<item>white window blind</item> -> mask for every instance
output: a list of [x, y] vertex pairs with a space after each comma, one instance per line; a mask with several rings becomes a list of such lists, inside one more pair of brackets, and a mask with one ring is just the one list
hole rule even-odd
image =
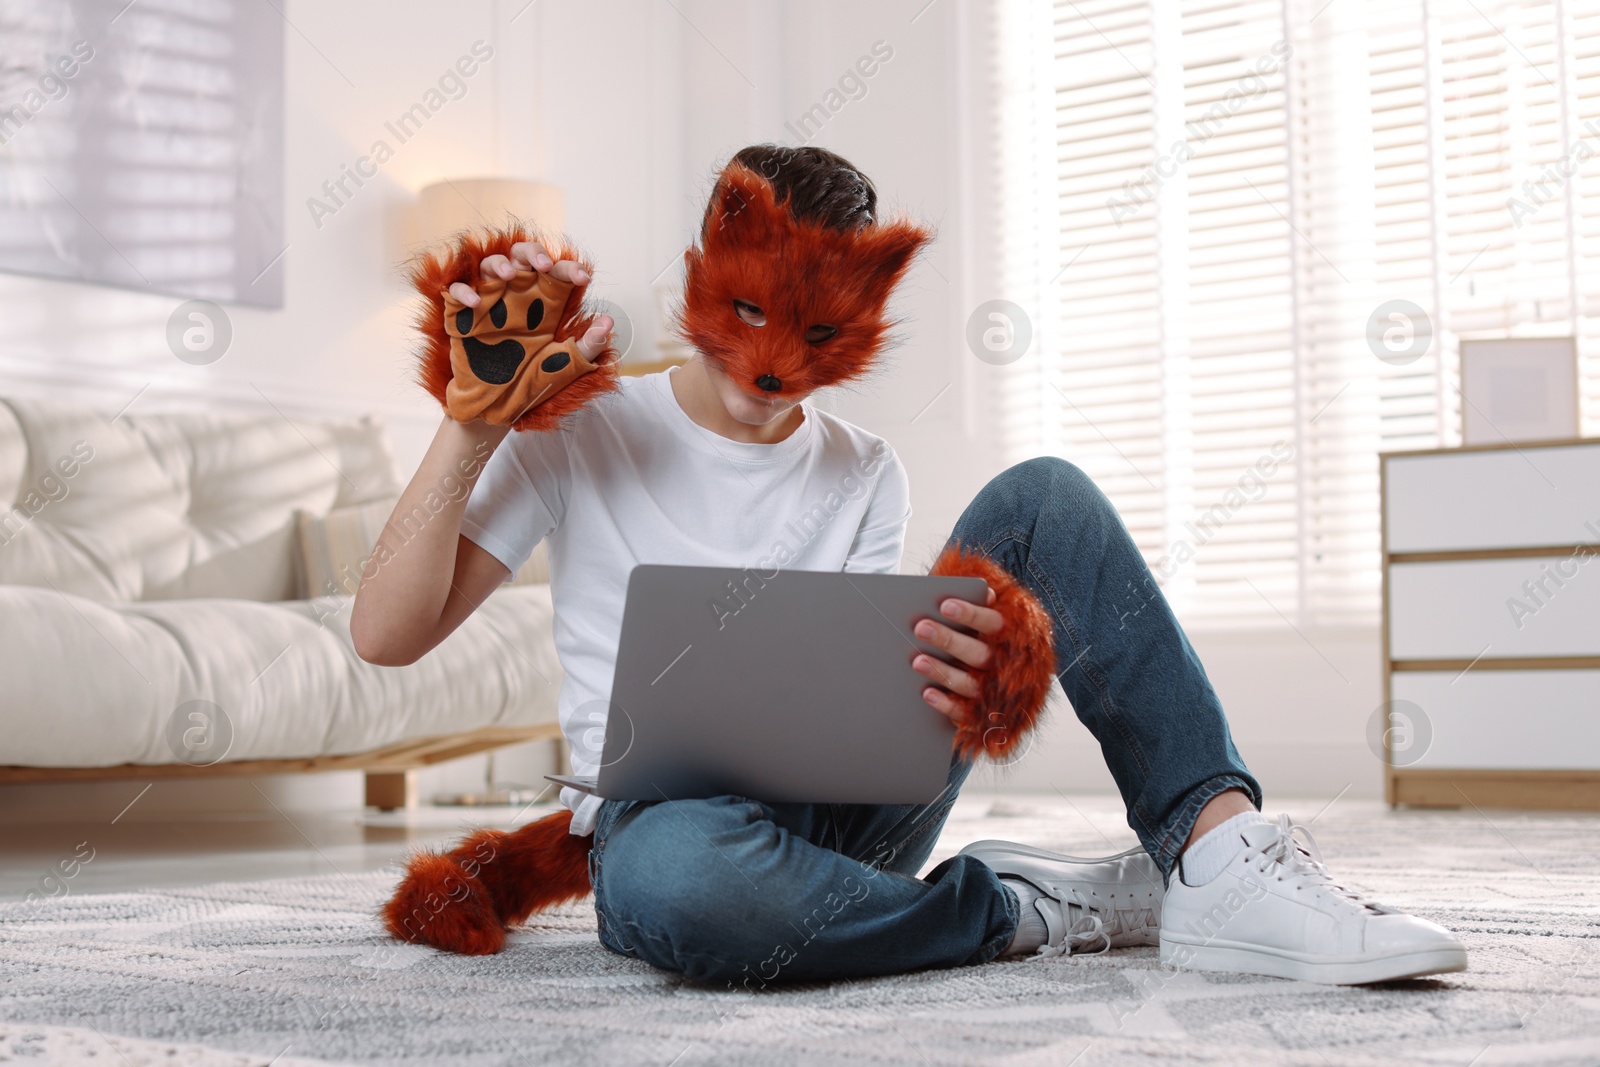
[[[1578, 336], [1584, 432], [1600, 432], [1600, 265], [1584, 202], [1600, 195], [1600, 0], [1331, 0], [1039, 0], [996, 5], [1002, 287], [1034, 320], [1035, 350], [1004, 381], [1006, 446], [1013, 455], [1059, 454], [1082, 466], [1112, 498], [1180, 615], [1198, 625], [1371, 626], [1379, 613], [1378, 451], [1459, 444], [1458, 344], [1462, 337]], [[1425, 353], [1409, 359], [1368, 341], [1375, 312], [1393, 337], [1432, 336]], [[1422, 310], [1394, 318], [1397, 300]]]

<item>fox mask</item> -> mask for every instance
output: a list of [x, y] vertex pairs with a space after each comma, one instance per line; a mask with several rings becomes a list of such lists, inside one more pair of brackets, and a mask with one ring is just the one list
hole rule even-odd
[[903, 218], [846, 232], [792, 217], [770, 183], [753, 169], [734, 162], [724, 170], [713, 193], [699, 245], [686, 250], [686, 286], [676, 325], [681, 336], [742, 388], [762, 398], [804, 395], [821, 387], [859, 379], [869, 371], [886, 344], [893, 323], [886, 316], [887, 301], [919, 249], [932, 238], [932, 231]]

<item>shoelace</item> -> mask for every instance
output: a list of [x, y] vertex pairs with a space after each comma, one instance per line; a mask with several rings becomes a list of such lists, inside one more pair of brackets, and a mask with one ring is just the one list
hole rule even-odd
[[[1059, 900], [1043, 896], [1038, 902], [1057, 909], [1065, 925], [1065, 933], [1054, 943], [1048, 942], [1037, 949], [1032, 959], [1039, 960], [1065, 956], [1104, 953], [1111, 947], [1111, 935], [1102, 919], [1079, 900]], [[1098, 942], [1099, 947], [1087, 952], [1087, 946]], [[1078, 918], [1071, 918], [1075, 912]]]
[[1357, 892], [1337, 882], [1322, 860], [1322, 855], [1308, 827], [1293, 822], [1287, 814], [1280, 814], [1277, 819], [1277, 836], [1259, 851], [1260, 861], [1253, 865], [1256, 873], [1265, 874], [1275, 864], [1280, 866], [1301, 883], [1344, 899], [1370, 911], [1379, 911], [1379, 907]]
[[1111, 909], [1112, 920], [1106, 931], [1113, 938], [1124, 934], [1139, 932], [1152, 933], [1159, 930], [1159, 920], [1154, 909], [1147, 907], [1135, 907], [1124, 909]]
[[[1100, 918], [1094, 915], [1084, 915], [1071, 925], [1064, 936], [1058, 943], [1041, 945], [1032, 959], [1039, 960], [1072, 955], [1102, 954], [1111, 948], [1110, 936]], [[1084, 946], [1099, 941], [1101, 945], [1092, 951], [1084, 951]]]

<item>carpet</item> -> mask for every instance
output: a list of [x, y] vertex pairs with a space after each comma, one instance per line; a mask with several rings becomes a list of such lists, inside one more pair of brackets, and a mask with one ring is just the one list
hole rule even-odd
[[[539, 916], [497, 957], [461, 958], [387, 940], [373, 917], [398, 871], [72, 897], [0, 910], [0, 1062], [193, 1063], [529, 1064], [944, 1064], [1063, 1065], [1272, 1063], [1329, 1067], [1388, 1064], [1600, 1064], [1600, 817], [1490, 812], [1390, 812], [1374, 803], [1343, 801], [1318, 816], [1314, 829], [1332, 867], [1379, 898], [1437, 920], [1459, 932], [1471, 950], [1471, 971], [1438, 979], [1350, 989], [1261, 978], [1162, 971], [1153, 948], [805, 986], [751, 994], [699, 987], [606, 952], [595, 940], [593, 911], [584, 903]], [[936, 859], [979, 837], [1005, 837], [1077, 853], [1114, 851], [1132, 839], [1111, 804], [1077, 798], [962, 798], [942, 838]]]

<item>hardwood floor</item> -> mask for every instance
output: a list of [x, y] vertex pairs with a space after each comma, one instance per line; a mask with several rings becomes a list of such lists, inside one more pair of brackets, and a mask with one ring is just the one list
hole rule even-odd
[[217, 882], [373, 871], [402, 859], [412, 847], [447, 843], [466, 829], [487, 826], [508, 829], [546, 814], [554, 807], [543, 804], [524, 810], [504, 808], [423, 808], [385, 814], [359, 810], [312, 814], [305, 813], [157, 815], [147, 818], [49, 820], [8, 818], [0, 828], [0, 901], [22, 901], [30, 892], [42, 896], [188, 886]]

